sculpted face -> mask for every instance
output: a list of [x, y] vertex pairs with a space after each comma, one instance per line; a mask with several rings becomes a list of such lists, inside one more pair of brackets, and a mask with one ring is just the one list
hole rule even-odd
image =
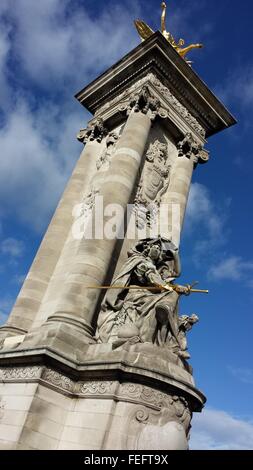
[[156, 244], [154, 244], [150, 249], [149, 254], [150, 258], [155, 261], [156, 260], [159, 258], [160, 254], [160, 246]]

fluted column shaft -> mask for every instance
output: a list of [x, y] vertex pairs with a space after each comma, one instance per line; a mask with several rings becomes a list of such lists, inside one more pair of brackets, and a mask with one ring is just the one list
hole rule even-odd
[[[171, 184], [163, 200], [163, 203], [168, 205], [168, 219], [169, 224], [168, 229], [168, 235], [176, 246], [179, 246], [181, 234], [186, 208], [190, 187], [194, 164], [193, 157], [189, 158], [185, 156], [178, 157], [173, 166], [171, 173]], [[166, 235], [165, 230], [162, 235]]]
[[48, 287], [53, 273], [73, 222], [72, 209], [80, 198], [80, 193], [86, 186], [96, 170], [96, 157], [101, 145], [97, 142], [93, 141], [87, 143], [77, 163], [52, 219], [47, 231], [44, 237], [31, 267], [7, 322], [0, 330], [0, 336], [8, 336], [26, 333], [31, 327], [39, 311], [43, 298]]
[[[86, 286], [103, 284], [114, 254], [114, 250], [117, 240], [104, 237], [100, 239], [81, 239], [77, 247], [76, 240], [72, 239], [74, 247], [72, 262], [67, 278], [62, 288], [62, 292], [56, 309], [48, 319], [49, 322], [55, 321], [65, 323], [70, 323], [74, 326], [84, 331], [90, 335], [92, 331], [91, 327], [100, 291], [99, 289], [90, 289]], [[110, 204], [118, 204], [125, 210], [133, 192], [139, 172], [142, 157], [149, 134], [152, 119], [145, 113], [132, 111], [129, 116], [111, 162], [110, 169], [101, 184], [99, 195], [103, 197], [104, 209]]]

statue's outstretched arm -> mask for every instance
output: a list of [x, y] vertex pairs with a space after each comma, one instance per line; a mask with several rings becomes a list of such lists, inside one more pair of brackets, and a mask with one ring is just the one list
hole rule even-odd
[[162, 2], [161, 6], [162, 10], [161, 19], [161, 31], [163, 34], [166, 30], [166, 6], [165, 2]]
[[201, 48], [204, 46], [201, 44], [192, 44], [184, 48], [177, 47], [176, 49], [178, 53], [179, 53], [181, 57], [185, 57], [186, 54], [191, 50], [197, 48]]

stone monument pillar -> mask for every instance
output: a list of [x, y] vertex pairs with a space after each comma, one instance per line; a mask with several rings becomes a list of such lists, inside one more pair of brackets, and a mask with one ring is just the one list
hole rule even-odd
[[189, 295], [190, 289], [175, 282], [181, 271], [179, 248], [183, 222], [192, 175], [198, 165], [207, 161], [209, 156], [204, 146], [208, 137], [234, 124], [235, 120], [161, 33], [156, 32], [76, 95], [77, 100], [94, 115], [87, 127], [79, 132], [78, 138], [85, 146], [7, 322], [0, 330], [0, 449], [103, 449], [162, 450], [187, 449], [192, 412], [201, 412], [206, 397], [195, 387], [185, 335], [199, 319], [195, 315], [180, 316], [180, 295]]

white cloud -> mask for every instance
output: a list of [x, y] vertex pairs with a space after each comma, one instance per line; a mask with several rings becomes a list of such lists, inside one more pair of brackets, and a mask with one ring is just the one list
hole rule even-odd
[[98, 9], [96, 17], [91, 17], [84, 5], [82, 7], [75, 5], [69, 0], [45, 0], [38, 2], [31, 0], [20, 0], [15, 2], [15, 8], [11, 8], [14, 0], [10, 0], [10, 9], [9, 14], [15, 25], [14, 47], [21, 64], [25, 71], [38, 83], [47, 89], [60, 84], [63, 88], [66, 80], [70, 80], [72, 85], [81, 79], [85, 81], [88, 73], [92, 70], [98, 71], [111, 64], [138, 43], [137, 36], [134, 29], [133, 22], [134, 14], [138, 12], [138, 5], [131, 3], [131, 12], [123, 5], [114, 5], [114, 10]]
[[230, 200], [224, 201], [222, 212], [219, 200], [219, 208], [212, 200], [208, 189], [203, 185], [199, 183], [193, 183], [191, 186], [186, 214], [184, 232], [186, 236], [194, 235], [194, 243], [192, 249], [192, 259], [195, 264], [198, 265], [203, 263], [203, 257], [213, 257], [217, 250], [226, 242], [226, 235], [224, 229], [224, 223], [227, 217]]
[[9, 255], [12, 257], [17, 258], [22, 256], [23, 255], [25, 246], [23, 241], [12, 238], [7, 238], [1, 242], [0, 245], [0, 252], [5, 255]]
[[239, 279], [246, 278], [253, 269], [253, 261], [245, 261], [239, 256], [230, 256], [221, 261], [210, 268], [208, 272], [208, 278], [215, 280], [219, 280], [224, 279], [237, 281]]
[[253, 101], [253, 67], [251, 63], [247, 63], [242, 67], [237, 67], [236, 69], [229, 72], [223, 86], [219, 85], [215, 88], [218, 95], [225, 103], [230, 104], [236, 103], [240, 108], [247, 109], [251, 110]]
[[219, 237], [222, 229], [223, 223], [222, 219], [217, 213], [217, 209], [215, 208], [210, 196], [209, 190], [203, 185], [199, 183], [193, 183], [190, 190], [188, 203], [186, 215], [186, 224], [188, 230], [192, 230], [201, 224], [207, 229], [209, 237]]
[[11, 45], [8, 35], [8, 28], [2, 26], [0, 29], [0, 107], [3, 109], [9, 101], [10, 95], [10, 89], [8, 85], [8, 77], [7, 64], [7, 60]]
[[[0, 9], [0, 94], [11, 95], [11, 105], [5, 108], [4, 126], [0, 130], [0, 146], [1, 150], [0, 171], [0, 194], [2, 219], [10, 213], [19, 220], [38, 230], [44, 229], [52, 210], [55, 206], [70, 174], [75, 160], [82, 149], [75, 137], [79, 129], [84, 126], [88, 113], [76, 102], [75, 109], [73, 95], [90, 80], [90, 73], [97, 74], [99, 69], [107, 68], [139, 41], [133, 25], [133, 15], [139, 11], [137, 2], [131, 2], [131, 12], [124, 6], [115, 5], [114, 11], [99, 10], [96, 17], [90, 17], [85, 8], [68, 0], [45, 0], [38, 2], [31, 0], [9, 0], [1, 2]], [[25, 89], [22, 82], [8, 80], [7, 56], [14, 60], [18, 71], [16, 80], [24, 79], [21, 71], [25, 71]], [[41, 88], [47, 89], [47, 102], [41, 94]], [[38, 87], [35, 92], [29, 79]], [[112, 17], [117, 19], [112, 26]]]
[[[77, 115], [73, 113], [61, 113], [61, 108], [43, 105], [38, 112], [33, 112], [24, 101], [20, 101], [14, 111], [10, 113], [6, 124], [0, 131], [0, 146], [1, 150], [0, 171], [0, 196], [3, 215], [10, 213], [32, 227], [40, 230], [48, 219], [49, 213], [56, 204], [63, 189], [74, 162], [74, 155], [78, 156], [80, 145], [76, 142], [75, 135], [81, 126]], [[50, 139], [54, 137], [54, 142]]]
[[253, 450], [253, 424], [249, 422], [236, 418], [226, 412], [212, 409], [206, 409], [200, 414], [195, 414], [192, 422], [192, 426], [190, 444], [190, 449], [195, 450]]
[[237, 379], [243, 383], [248, 384], [253, 384], [253, 369], [245, 368], [238, 368], [231, 366], [229, 366], [228, 369], [233, 376]]

